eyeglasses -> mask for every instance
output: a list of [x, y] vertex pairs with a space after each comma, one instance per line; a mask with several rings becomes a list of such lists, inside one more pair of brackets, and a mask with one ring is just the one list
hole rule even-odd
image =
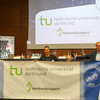
[[100, 45], [96, 45], [99, 46], [100, 46]]

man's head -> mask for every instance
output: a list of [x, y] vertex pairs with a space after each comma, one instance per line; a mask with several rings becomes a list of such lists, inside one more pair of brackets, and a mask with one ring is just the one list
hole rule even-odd
[[44, 50], [45, 55], [50, 53], [50, 49], [47, 45], [46, 47], [45, 45]]
[[96, 45], [97, 51], [100, 51], [100, 42], [97, 42]]

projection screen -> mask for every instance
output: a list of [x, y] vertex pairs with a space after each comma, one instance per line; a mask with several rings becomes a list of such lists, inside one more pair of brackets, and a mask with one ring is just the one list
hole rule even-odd
[[29, 28], [28, 35], [27, 49], [42, 49], [47, 45], [52, 49], [62, 49], [73, 48], [71, 49], [80, 48], [95, 48], [95, 43], [98, 41], [100, 41], [100, 28], [99, 30], [100, 24], [100, 0], [29, 0], [29, 25], [28, 30]]

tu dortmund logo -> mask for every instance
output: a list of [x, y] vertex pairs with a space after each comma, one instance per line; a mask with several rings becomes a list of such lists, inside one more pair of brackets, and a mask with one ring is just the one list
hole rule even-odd
[[47, 19], [46, 18], [42, 18], [42, 15], [40, 19], [39, 19], [42, 26], [44, 26], [44, 23], [48, 26], [52, 25], [52, 18], [50, 18], [50, 23], [47, 23]]
[[12, 72], [15, 71], [15, 74], [18, 76], [22, 75], [22, 67], [20, 73], [18, 73], [17, 68], [13, 68], [11, 64], [9, 70], [10, 68], [10, 73], [13, 77], [14, 73]]
[[32, 89], [32, 85], [29, 81], [28, 84], [25, 86], [29, 88], [27, 91], [29, 94], [31, 89]]

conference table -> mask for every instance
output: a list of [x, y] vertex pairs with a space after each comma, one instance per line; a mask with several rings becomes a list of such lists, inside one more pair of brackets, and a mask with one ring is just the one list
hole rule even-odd
[[[24, 58], [26, 59], [3, 59], [1, 60], [8, 61], [34, 61], [35, 60], [39, 61], [39, 59], [28, 59]], [[72, 61], [90, 61], [90, 59], [78, 59], [72, 58]], [[67, 59], [57, 59], [60, 61], [65, 61], [65, 62], [70, 58], [65, 58]]]

